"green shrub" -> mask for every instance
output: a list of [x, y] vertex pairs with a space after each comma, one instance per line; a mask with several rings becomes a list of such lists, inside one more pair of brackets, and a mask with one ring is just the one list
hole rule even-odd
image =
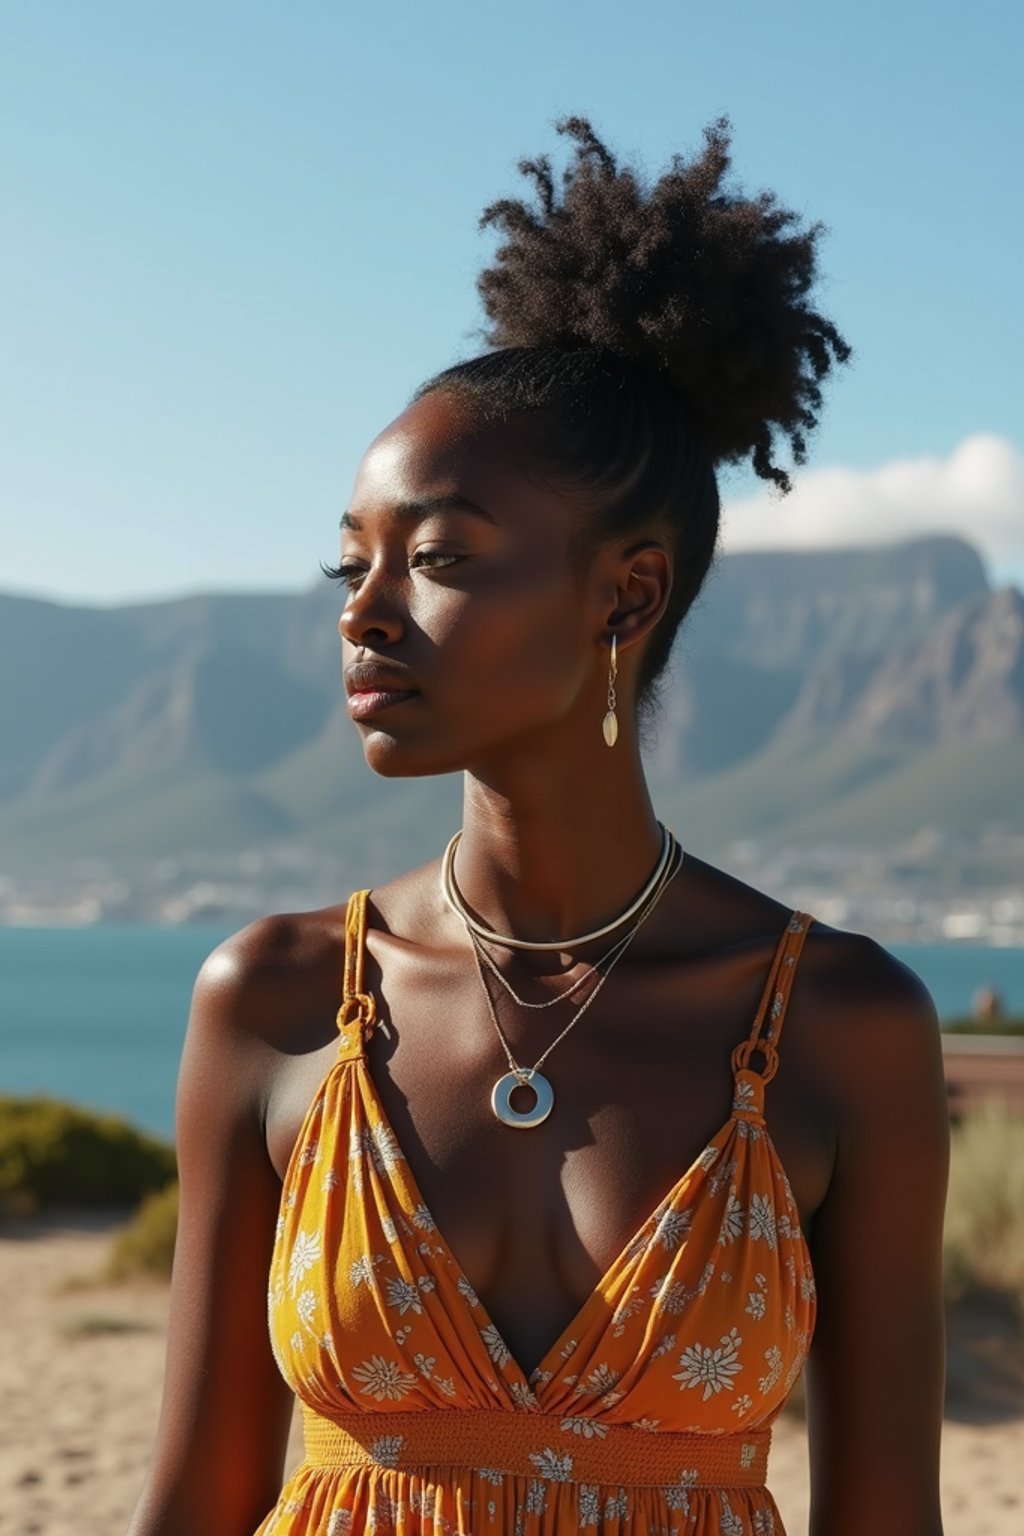
[[1006, 1035], [1015, 1036], [1024, 1034], [1024, 1018], [1016, 1017], [974, 1018], [972, 1015], [944, 1020], [942, 1024], [943, 1032], [961, 1034]]
[[995, 1291], [1008, 1297], [1024, 1312], [1024, 1119], [997, 1101], [991, 1101], [965, 1115], [951, 1133], [951, 1166], [944, 1235], [944, 1255], [947, 1297], [954, 1300], [972, 1291]]
[[178, 1183], [174, 1182], [145, 1199], [129, 1225], [117, 1235], [107, 1266], [106, 1277], [115, 1281], [141, 1274], [170, 1278], [178, 1218]]
[[56, 1100], [39, 1096], [30, 1098], [0, 1097], [0, 1211], [28, 1214], [51, 1205], [99, 1206], [137, 1203], [145, 1195], [164, 1186], [176, 1176], [174, 1148], [135, 1129], [121, 1117], [99, 1114]]

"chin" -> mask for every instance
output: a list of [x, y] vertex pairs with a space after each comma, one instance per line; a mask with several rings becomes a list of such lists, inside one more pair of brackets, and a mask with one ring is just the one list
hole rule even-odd
[[363, 741], [364, 758], [369, 768], [378, 776], [384, 778], [411, 778], [443, 775], [462, 771], [467, 763], [465, 754], [456, 755], [448, 751], [443, 752], [427, 743], [412, 744], [400, 740], [383, 730], [375, 729], [366, 731]]

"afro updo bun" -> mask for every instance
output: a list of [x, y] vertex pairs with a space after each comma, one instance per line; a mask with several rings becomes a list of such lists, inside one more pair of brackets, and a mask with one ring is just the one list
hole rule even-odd
[[816, 276], [816, 242], [824, 227], [819, 222], [800, 232], [797, 214], [780, 206], [771, 191], [752, 198], [722, 191], [730, 163], [728, 118], [721, 118], [704, 130], [704, 150], [689, 164], [679, 154], [649, 189], [629, 167], [619, 166], [585, 119], [574, 115], [557, 123], [557, 131], [575, 141], [576, 151], [557, 189], [548, 157], [520, 161], [519, 170], [533, 181], [539, 207], [512, 198], [495, 201], [482, 213], [481, 227], [494, 226], [506, 237], [477, 283], [490, 325], [486, 340], [494, 347], [595, 346], [662, 375], [685, 399], [693, 424], [716, 465], [752, 456], [755, 473], [789, 490], [789, 477], [771, 461], [774, 431], [786, 433], [797, 465], [806, 460], [805, 434], [816, 426], [822, 383], [835, 357], [845, 363], [851, 351], [835, 328], [806, 302]]
[[824, 378], [852, 352], [834, 325], [811, 306], [822, 223], [806, 226], [768, 190], [751, 197], [723, 186], [730, 167], [730, 123], [724, 116], [705, 128], [703, 149], [690, 162], [678, 154], [651, 185], [614, 157], [584, 117], [571, 116], [555, 124], [575, 147], [558, 184], [547, 156], [521, 160], [517, 169], [532, 182], [533, 199], [501, 198], [485, 208], [479, 223], [501, 235], [492, 263], [478, 277], [490, 351], [448, 368], [421, 386], [415, 398], [439, 388], [470, 397], [488, 416], [531, 418], [532, 441], [545, 467], [586, 501], [591, 541], [659, 521], [674, 532], [675, 571], [670, 605], [649, 641], [640, 673], [641, 700], [665, 665], [678, 624], [698, 593], [714, 555], [720, 509], [715, 466], [749, 460], [756, 474], [788, 493], [791, 477], [775, 460], [777, 438], [786, 438], [795, 464], [805, 463], [807, 434], [817, 426]]

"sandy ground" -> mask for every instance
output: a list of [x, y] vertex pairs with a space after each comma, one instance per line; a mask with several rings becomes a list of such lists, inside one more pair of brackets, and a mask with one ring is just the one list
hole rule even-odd
[[[51, 1217], [0, 1229], [0, 1536], [122, 1536], [142, 1484], [158, 1416], [165, 1343], [167, 1287], [159, 1284], [67, 1289], [69, 1281], [94, 1275], [106, 1255], [114, 1220], [110, 1215], [87, 1219]], [[1024, 1404], [1017, 1367], [1007, 1370], [1008, 1343], [980, 1323], [956, 1330], [949, 1364], [957, 1414], [946, 1419], [943, 1458], [943, 1502], [946, 1536], [1017, 1536], [1024, 1530]], [[800, 1419], [786, 1415], [777, 1425], [768, 1478], [791, 1536], [807, 1532], [806, 1448]], [[297, 1417], [289, 1454], [289, 1469], [302, 1457]]]

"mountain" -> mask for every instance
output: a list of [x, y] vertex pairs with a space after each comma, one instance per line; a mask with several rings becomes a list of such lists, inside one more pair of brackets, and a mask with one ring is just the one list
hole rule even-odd
[[[882, 548], [734, 554], [720, 557], [676, 647], [673, 672], [646, 732], [646, 758], [659, 805], [697, 833], [689, 845], [708, 855], [730, 838], [751, 835], [778, 841], [839, 837], [868, 842], [909, 834], [922, 826], [1021, 826], [1019, 784], [1024, 781], [1024, 600], [1015, 589], [991, 590], [976, 550], [957, 538], [935, 537]], [[0, 847], [13, 855], [143, 857], [189, 848], [240, 849], [279, 840], [346, 851], [378, 868], [431, 856], [440, 829], [458, 824], [460, 779], [381, 781], [369, 773], [344, 707], [337, 630], [338, 594], [325, 584], [299, 594], [208, 595], [95, 609], [0, 594]]]

